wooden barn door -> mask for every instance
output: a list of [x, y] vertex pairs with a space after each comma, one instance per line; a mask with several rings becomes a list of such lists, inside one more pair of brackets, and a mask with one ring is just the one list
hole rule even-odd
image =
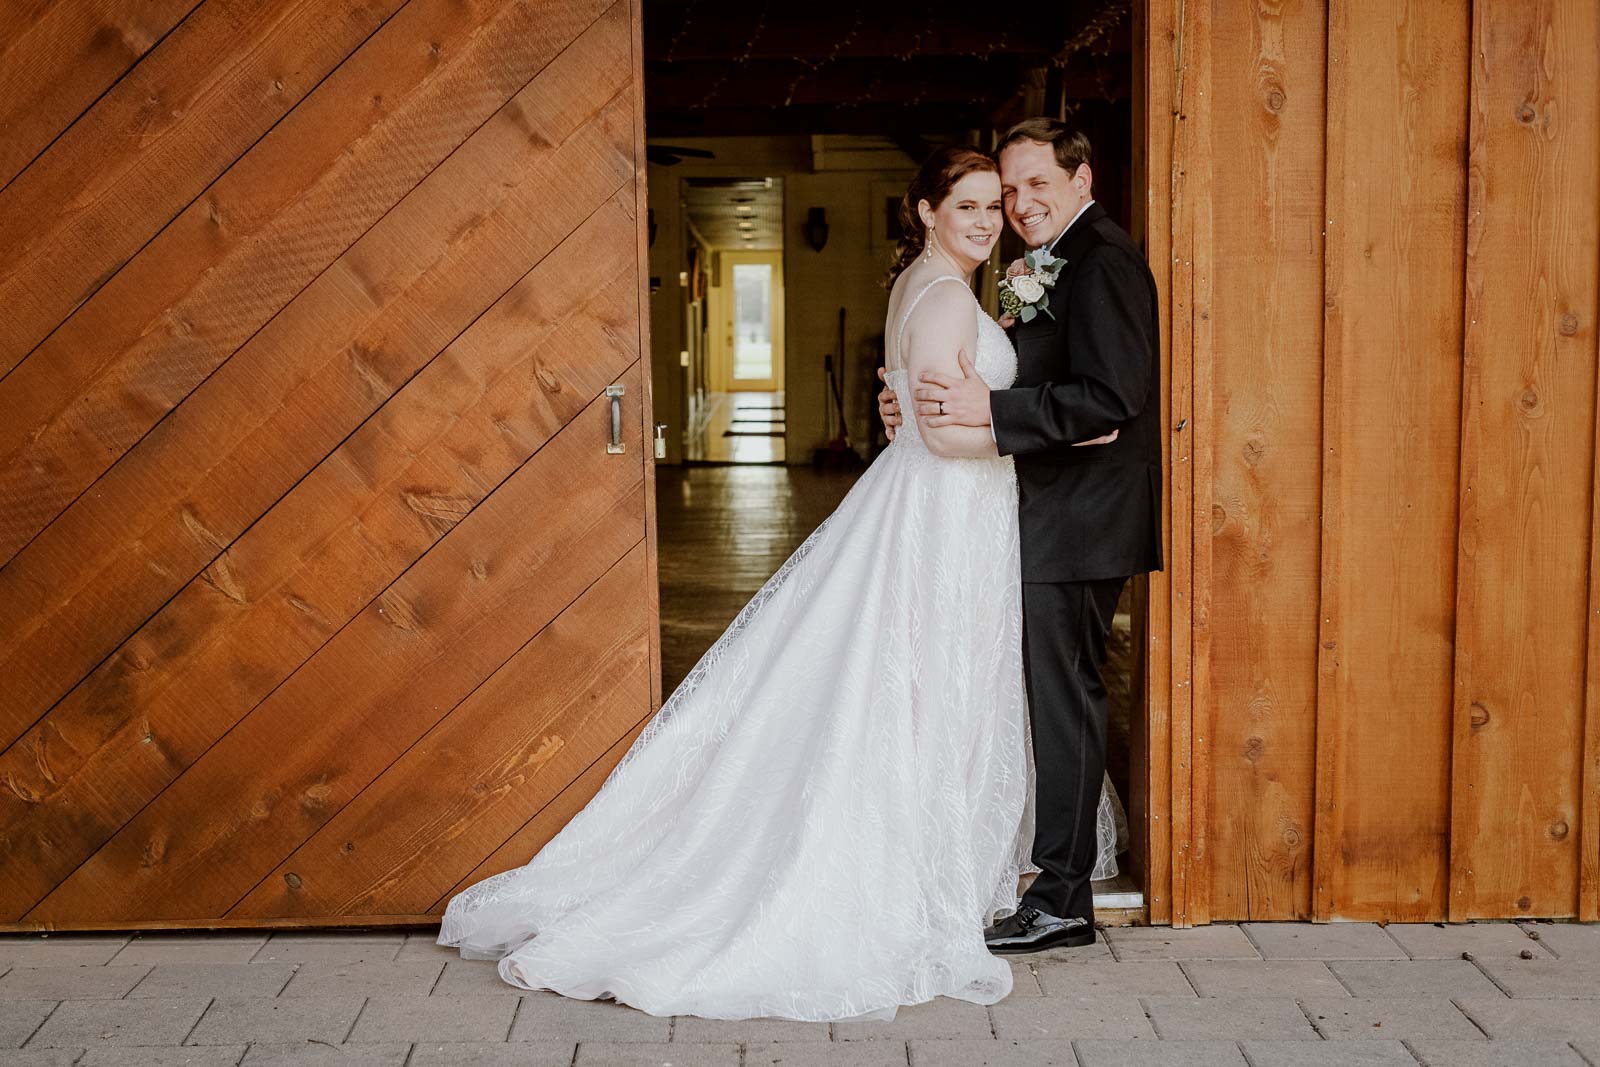
[[525, 860], [588, 799], [655, 706], [657, 640], [641, 221], [645, 199], [637, 6], [623, 0], [161, 0], [12, 5], [0, 22], [0, 408], [0, 929], [410, 922], [437, 915], [454, 891]]

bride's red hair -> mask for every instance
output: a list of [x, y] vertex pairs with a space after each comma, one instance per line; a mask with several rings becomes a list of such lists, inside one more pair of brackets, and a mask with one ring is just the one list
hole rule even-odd
[[927, 232], [916, 207], [924, 199], [936, 209], [961, 179], [973, 172], [999, 172], [995, 160], [980, 150], [964, 145], [951, 145], [935, 150], [922, 165], [903, 197], [898, 212], [902, 235], [897, 246], [895, 263], [890, 267], [884, 282], [885, 288], [891, 288], [896, 278], [916, 260], [926, 246]]

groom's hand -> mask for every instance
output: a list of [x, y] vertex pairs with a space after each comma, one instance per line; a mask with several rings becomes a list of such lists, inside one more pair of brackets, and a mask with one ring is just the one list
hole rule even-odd
[[936, 427], [948, 425], [989, 426], [991, 419], [990, 390], [966, 356], [964, 349], [958, 352], [958, 362], [963, 376], [958, 378], [926, 370], [918, 378], [923, 383], [914, 392], [918, 417], [925, 417], [925, 426]]
[[[893, 389], [886, 385], [878, 395], [879, 414], [889, 441], [895, 440], [896, 430], [902, 420], [897, 397]], [[886, 383], [886, 368], [880, 367], [877, 372], [879, 380]]]

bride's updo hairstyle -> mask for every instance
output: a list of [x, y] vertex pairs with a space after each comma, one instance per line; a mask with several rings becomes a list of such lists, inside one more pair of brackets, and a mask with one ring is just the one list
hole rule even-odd
[[902, 198], [898, 214], [902, 232], [896, 251], [896, 259], [884, 281], [885, 288], [891, 288], [899, 275], [913, 263], [926, 247], [927, 232], [916, 206], [924, 199], [936, 210], [961, 179], [973, 172], [998, 172], [997, 163], [988, 155], [977, 149], [963, 145], [951, 145], [936, 150], [923, 164]]

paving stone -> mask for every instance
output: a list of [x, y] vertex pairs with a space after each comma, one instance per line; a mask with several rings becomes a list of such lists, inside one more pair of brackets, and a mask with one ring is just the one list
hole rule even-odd
[[1463, 952], [1469, 952], [1478, 959], [1516, 957], [1524, 950], [1532, 950], [1536, 956], [1551, 956], [1541, 947], [1542, 942], [1530, 938], [1517, 924], [1508, 922], [1476, 922], [1453, 924], [1413, 923], [1388, 925], [1385, 930], [1415, 959], [1460, 959]]
[[1039, 965], [1016, 960], [1010, 962], [1013, 980], [1012, 997], [1026, 997], [1041, 996], [1043, 992], [1036, 970]]
[[[1513, 997], [1600, 998], [1600, 960], [1542, 958], [1531, 960], [1516, 959], [1488, 959], [1482, 962], [1483, 968], [1501, 989]], [[1600, 1003], [1590, 1009], [1600, 1013]], [[4, 988], [5, 979], [0, 979], [0, 991]]]
[[197, 996], [233, 999], [256, 997], [273, 997], [283, 990], [295, 971], [295, 964], [203, 963], [157, 964], [145, 978], [127, 994], [129, 1000], [156, 997]]
[[20, 935], [0, 935], [0, 965], [15, 966], [54, 966], [73, 965], [92, 966], [106, 964], [119, 952], [128, 939], [124, 936], [60, 935]]
[[1093, 945], [1073, 948], [1060, 948], [1050, 949], [1009, 958], [1016, 959], [1023, 959], [1037, 964], [1042, 963], [1093, 964], [1114, 962], [1115, 957], [1106, 938], [1106, 934], [1103, 929]]
[[1264, 959], [1297, 959], [1326, 960], [1333, 959], [1402, 960], [1408, 958], [1402, 948], [1378, 924], [1361, 922], [1337, 923], [1271, 922], [1251, 922], [1242, 924], [1243, 931], [1257, 947]]
[[740, 1067], [740, 1050], [738, 1044], [667, 1044], [604, 1042], [585, 1042], [578, 1045], [575, 1067]]
[[92, 967], [67, 965], [63, 966], [26, 967], [13, 968], [0, 978], [0, 999], [66, 1000], [113, 999], [122, 997], [150, 971], [149, 966], [114, 966]]
[[1065, 1040], [1016, 1042], [1012, 1041], [982, 1041], [968, 1040], [951, 1041], [931, 1040], [909, 1042], [911, 1067], [1076, 1067], [1078, 1061], [1073, 1052], [1071, 1041]]
[[1345, 998], [1304, 998], [1301, 1003], [1319, 1032], [1328, 1039], [1392, 1039], [1429, 1038], [1470, 1040], [1482, 1036], [1478, 1030], [1447, 997]]
[[22, 1045], [57, 1007], [57, 1001], [0, 1001], [0, 1048], [16, 1048]]
[[1220, 924], [1177, 930], [1164, 927], [1119, 927], [1106, 930], [1113, 952], [1118, 961], [1210, 959], [1232, 958], [1259, 959], [1254, 947], [1237, 926]]
[[448, 961], [461, 959], [459, 947], [445, 946], [437, 944], [438, 929], [430, 931], [411, 932], [407, 934], [397, 955], [397, 960], [436, 959]]
[[1492, 1039], [1526, 1039], [1600, 1043], [1600, 1010], [1576, 1010], [1572, 1001], [1560, 999], [1514, 999], [1497, 994], [1455, 997], [1454, 1002]]
[[1600, 960], [1600, 923], [1551, 922], [1547, 923], [1520, 923], [1525, 932], [1537, 933], [1538, 939], [1545, 948], [1556, 956], [1565, 959]]
[[1584, 1067], [1584, 1060], [1564, 1041], [1405, 1041], [1424, 1067]]
[[1050, 964], [1041, 965], [1039, 978], [1046, 996], [1195, 996], [1195, 991], [1175, 961], [1145, 961], [1141, 962], [1111, 963], [1096, 967]]
[[1584, 1061], [1566, 1042], [1530, 1040], [1456, 1041], [1414, 1040], [1407, 1043], [1425, 1067], [1584, 1067]]
[[247, 963], [267, 940], [266, 935], [219, 935], [195, 933], [191, 934], [142, 934], [133, 936], [111, 960], [115, 964], [212, 963]]
[[1051, 996], [1041, 999], [1002, 1002], [991, 1007], [996, 1036], [1005, 1040], [1025, 1042], [1044, 1039], [1074, 1040], [1079, 1038], [1134, 1039], [1155, 1037], [1154, 1032], [1138, 999], [1133, 996]]
[[529, 1043], [477, 1043], [419, 1043], [414, 1046], [408, 1067], [569, 1067], [575, 1055], [575, 1042]]
[[1493, 983], [1470, 962], [1458, 960], [1329, 961], [1327, 965], [1353, 996], [1360, 997], [1427, 996], [1447, 997], [1498, 992]]
[[479, 1042], [505, 1040], [517, 1012], [519, 998], [509, 994], [499, 998], [482, 996], [452, 997], [378, 996], [369, 998], [348, 1038], [349, 1042]]
[[523, 992], [520, 988], [505, 982], [500, 976], [495, 961], [474, 961], [453, 960], [445, 962], [443, 972], [433, 990], [433, 995], [490, 995], [519, 994]]
[[251, 1045], [240, 1067], [353, 1067], [403, 1067], [411, 1047], [405, 1043], [382, 1045], [336, 1045], [313, 1041], [283, 1043], [264, 1043]]
[[[548, 1042], [596, 1040], [665, 1043], [670, 1039], [672, 1020], [655, 1016], [609, 1000], [584, 1000], [564, 997], [549, 991], [523, 994], [509, 1038], [512, 1042]], [[474, 998], [462, 997], [457, 999], [463, 1001]]]
[[72, 1067], [83, 1055], [84, 1050], [78, 1049], [0, 1049], [0, 1067]]
[[841, 1022], [833, 1024], [835, 1037], [840, 1040], [885, 1039], [893, 1040], [930, 1039], [993, 1038], [988, 1012], [983, 1006], [965, 1001], [941, 997], [921, 1004], [900, 1007], [894, 1019], [886, 1022], [878, 1021]]
[[302, 964], [280, 995], [286, 997], [309, 996], [371, 996], [394, 995], [426, 996], [432, 991], [443, 969], [442, 961], [429, 961], [336, 963], [315, 961]]
[[1243, 1043], [1243, 1049], [1252, 1067], [1387, 1067], [1391, 1066], [1416, 1067], [1416, 1061], [1399, 1040], [1374, 1040], [1370, 1041], [1320, 1042], [1294, 1041], [1248, 1041]]
[[1218, 1040], [1165, 1040], [1157, 1042], [1117, 1042], [1101, 1040], [1084, 1040], [1073, 1043], [1081, 1067], [1246, 1067], [1247, 1062], [1235, 1042]]
[[755, 1044], [747, 1046], [744, 1061], [745, 1067], [906, 1067], [908, 1056], [906, 1043], [889, 1040], [852, 1041]]
[[103, 1045], [181, 1045], [207, 1007], [206, 998], [187, 997], [143, 1000], [91, 1000], [62, 1002], [28, 1042], [29, 1047], [68, 1047], [91, 1048]]
[[290, 1043], [300, 1041], [318, 1041], [336, 1044], [343, 1042], [362, 1007], [362, 997], [332, 997], [319, 999], [219, 998], [215, 999], [188, 1040], [189, 1044]]
[[265, 962], [319, 962], [344, 963], [393, 961], [404, 943], [405, 934], [387, 933], [345, 933], [316, 936], [275, 934], [262, 946], [252, 959]]
[[1223, 1040], [1287, 1039], [1317, 1040], [1318, 1036], [1295, 1001], [1285, 997], [1152, 998], [1142, 1000], [1156, 1031], [1162, 1039]]
[[185, 1047], [110, 1047], [90, 1049], [76, 1067], [234, 1067], [245, 1053], [245, 1045], [231, 1046]]
[[823, 1022], [807, 1022], [779, 1019], [718, 1020], [687, 1016], [674, 1018], [671, 1040], [675, 1042], [700, 1043], [722, 1043], [731, 1042], [764, 1044], [778, 1042], [825, 1041], [830, 1039], [829, 1023]]
[[1321, 960], [1259, 960], [1186, 961], [1182, 965], [1183, 972], [1201, 997], [1250, 996], [1329, 997], [1349, 995]]

